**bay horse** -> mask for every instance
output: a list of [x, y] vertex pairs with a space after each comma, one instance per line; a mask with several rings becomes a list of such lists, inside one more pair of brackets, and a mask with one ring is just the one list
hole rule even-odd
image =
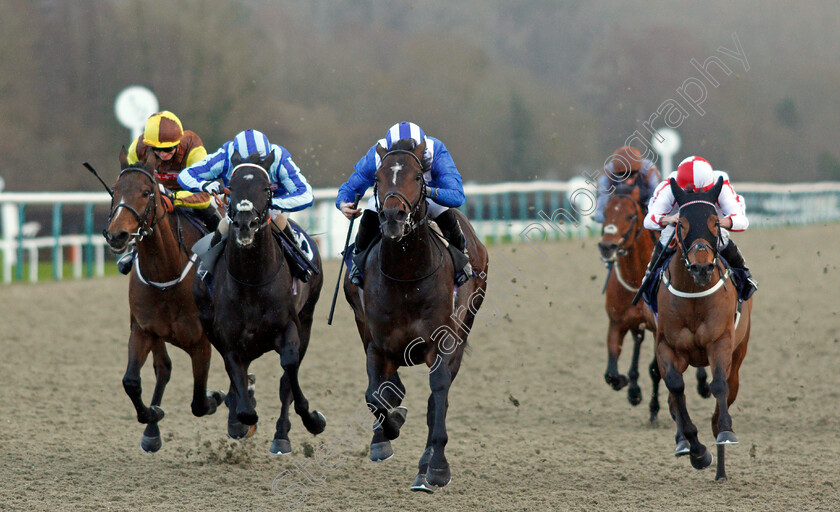
[[[224, 398], [222, 391], [206, 392], [211, 354], [211, 345], [201, 325], [191, 290], [195, 272], [194, 260], [188, 248], [203, 235], [202, 230], [187, 219], [183, 212], [171, 208], [154, 177], [154, 170], [157, 160], [152, 153], [143, 166], [129, 165], [124, 146], [119, 155], [121, 172], [114, 186], [108, 225], [102, 232], [112, 250], [122, 252], [131, 245], [136, 245], [137, 255], [129, 277], [130, 333], [128, 347], [128, 363], [123, 385], [136, 410], [138, 422], [146, 424], [140, 447], [147, 452], [157, 452], [162, 444], [158, 423], [165, 415], [161, 407], [162, 397], [173, 367], [164, 342], [168, 342], [187, 352], [191, 358], [194, 381], [191, 409], [195, 416], [213, 414]], [[156, 382], [150, 405], [143, 403], [140, 372], [150, 351], [152, 352]]]
[[456, 290], [454, 286], [454, 265], [442, 240], [430, 227], [425, 191], [423, 156], [426, 143], [416, 146], [410, 138], [393, 143], [390, 150], [377, 146], [381, 164], [375, 175], [375, 192], [382, 236], [380, 247], [374, 247], [366, 261], [364, 290], [360, 289], [344, 278], [345, 295], [353, 310], [366, 355], [368, 386], [365, 396], [368, 407], [376, 419], [370, 449], [370, 460], [384, 461], [394, 455], [390, 441], [398, 437], [405, 418], [405, 409], [399, 406], [406, 393], [398, 374], [399, 367], [424, 363], [429, 366], [429, 382], [431, 390], [427, 405], [427, 440], [411, 490], [430, 492], [449, 483], [451, 474], [444, 450], [448, 440], [446, 421], [449, 389], [460, 368], [469, 333], [485, 295], [488, 272], [488, 254], [464, 215], [456, 211], [467, 241], [471, 263], [477, 275]]
[[699, 367], [709, 365], [712, 376], [711, 391], [717, 402], [711, 422], [717, 445], [717, 481], [726, 480], [725, 465], [725, 446], [739, 443], [732, 429], [732, 421], [728, 408], [736, 399], [739, 387], [739, 369], [746, 354], [750, 331], [751, 298], [738, 306], [737, 290], [728, 267], [717, 254], [721, 228], [715, 204], [723, 184], [722, 177], [709, 191], [690, 193], [683, 191], [672, 178], [669, 185], [679, 206], [679, 219], [675, 232], [677, 251], [664, 272], [657, 296], [659, 312], [656, 340], [656, 352], [660, 372], [670, 393], [669, 405], [677, 426], [677, 456], [688, 454], [693, 468], [703, 469], [711, 464], [712, 456], [698, 438], [698, 432], [687, 412], [682, 375], [688, 365]]
[[[645, 211], [639, 203], [639, 187], [625, 185], [617, 188], [605, 207], [601, 239], [598, 244], [601, 259], [612, 266], [605, 289], [605, 308], [609, 321], [607, 337], [608, 361], [604, 377], [607, 384], [617, 391], [628, 385], [628, 400], [631, 405], [638, 405], [643, 398], [638, 384], [640, 351], [646, 329], [656, 336], [656, 320], [643, 302], [633, 305], [632, 301], [642, 282], [654, 246], [657, 242], [653, 232], [645, 229], [643, 224]], [[652, 392], [649, 407], [651, 424], [656, 421], [660, 408], [658, 392], [661, 379], [655, 355], [648, 368], [652, 383]], [[617, 364], [625, 337], [629, 330], [634, 341], [631, 364], [627, 375], [619, 374]], [[698, 393], [704, 397], [710, 396], [705, 368], [697, 368]]]
[[[324, 431], [326, 419], [319, 411], [311, 411], [298, 381], [299, 366], [309, 345], [314, 310], [323, 282], [322, 274], [317, 273], [306, 283], [293, 281], [283, 249], [272, 233], [270, 213], [272, 193], [268, 171], [275, 158], [273, 151], [262, 162], [257, 152], [242, 161], [237, 153], [232, 159], [233, 170], [229, 184], [230, 194], [229, 210], [230, 230], [223, 252], [213, 265], [212, 292], [202, 279], [195, 280], [194, 293], [201, 320], [213, 345], [222, 355], [231, 383], [226, 400], [229, 409], [228, 435], [236, 440], [254, 434], [258, 420], [253, 395], [249, 390], [248, 367], [252, 361], [270, 350], [279, 353], [283, 372], [279, 385], [281, 409], [270, 451], [276, 455], [291, 454], [289, 408], [291, 403], [308, 431], [316, 435]], [[312, 243], [314, 266], [321, 268], [320, 256]]]

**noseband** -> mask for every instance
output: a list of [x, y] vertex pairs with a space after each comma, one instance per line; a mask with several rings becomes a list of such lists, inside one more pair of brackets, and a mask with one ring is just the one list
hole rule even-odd
[[[420, 208], [421, 204], [425, 204], [426, 188], [427, 188], [425, 180], [421, 176], [421, 188], [418, 197], [413, 201], [409, 200], [405, 195], [398, 191], [389, 191], [380, 204], [378, 197], [378, 183], [374, 183], [374, 194], [376, 210], [379, 215], [382, 215], [384, 204], [392, 197], [398, 199], [408, 212], [408, 216], [403, 228], [403, 236], [405, 236], [425, 222], [428, 216], [428, 209], [419, 221], [414, 222], [414, 218]], [[380, 170], [384, 165], [385, 159], [392, 155], [399, 154], [404, 154], [409, 155], [417, 162], [422, 175], [423, 166], [419, 157], [409, 150], [390, 150], [381, 159]]]
[[[133, 172], [140, 173], [147, 177], [153, 185], [153, 189], [142, 215], [131, 206], [123, 202], [114, 206], [109, 214], [108, 221], [109, 226], [120, 207], [126, 209], [134, 215], [138, 222], [138, 228], [136, 232], [128, 234], [136, 241], [139, 241], [152, 233], [155, 226], [163, 217], [157, 219], [156, 210], [156, 182], [152, 174], [144, 169], [136, 167], [127, 167], [121, 171], [117, 181], [125, 174]], [[151, 225], [145, 226], [149, 221], [150, 214], [152, 220]], [[103, 236], [107, 236], [107, 226], [103, 231]]]

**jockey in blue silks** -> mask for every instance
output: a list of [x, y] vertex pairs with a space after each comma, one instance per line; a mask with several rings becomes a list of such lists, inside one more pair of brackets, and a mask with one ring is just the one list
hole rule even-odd
[[[224, 143], [222, 147], [202, 160], [184, 169], [178, 176], [178, 182], [185, 190], [206, 192], [219, 195], [228, 184], [234, 169], [231, 160], [235, 153], [243, 160], [253, 153], [259, 153], [261, 159], [265, 159], [269, 153], [274, 153], [274, 160], [268, 172], [272, 189], [272, 204], [270, 212], [273, 226], [287, 235], [289, 241], [297, 241], [283, 212], [299, 211], [312, 206], [314, 199], [311, 187], [294, 162], [288, 150], [276, 144], [271, 144], [266, 136], [260, 131], [250, 129], [240, 132], [230, 141]], [[219, 224], [213, 242], [217, 243], [228, 231], [230, 219], [226, 216]], [[308, 280], [310, 274], [296, 263], [292, 268], [293, 275], [304, 281]], [[219, 177], [223, 183], [218, 182]]]
[[427, 203], [429, 215], [436, 222], [451, 245], [465, 254], [466, 264], [457, 264], [455, 280], [458, 285], [465, 283], [473, 274], [467, 253], [465, 237], [455, 214], [450, 208], [457, 208], [466, 201], [461, 177], [448, 150], [440, 140], [427, 136], [418, 125], [408, 122], [400, 122], [389, 129], [384, 138], [379, 140], [354, 166], [355, 171], [339, 189], [336, 206], [349, 220], [362, 215], [356, 239], [352, 265], [349, 275], [351, 282], [360, 287], [364, 286], [362, 272], [368, 251], [379, 230], [379, 221], [376, 209], [376, 199], [372, 197], [363, 212], [353, 204], [356, 195], [362, 196], [374, 183], [375, 173], [382, 163], [376, 149], [379, 144], [387, 150], [400, 139], [412, 139], [416, 147], [425, 141], [426, 146], [423, 158], [424, 176], [427, 186]]

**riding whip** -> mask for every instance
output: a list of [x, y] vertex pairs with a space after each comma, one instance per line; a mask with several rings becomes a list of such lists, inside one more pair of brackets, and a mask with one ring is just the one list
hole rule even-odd
[[[332, 301], [331, 307], [328, 319], [328, 325], [331, 325], [342, 275], [344, 264], [343, 256], [339, 270], [338, 278]], [[348, 249], [349, 244], [355, 219], [355, 218], [350, 219], [350, 223], [346, 237], [344, 248], [341, 254], [344, 255]], [[353, 209], [357, 208], [361, 196], [356, 193], [353, 205]]]
[[[646, 274], [637, 292], [632, 301], [632, 305], [636, 305], [640, 299], [648, 283], [651, 278], [652, 272]], [[663, 245], [663, 250], [659, 254], [656, 261], [654, 263], [650, 268], [652, 269], [658, 267], [666, 252], [667, 246], [670, 240]], [[661, 240], [657, 243], [663, 242]]]
[[84, 162], [82, 165], [88, 169], [102, 184], [113, 199], [113, 192], [101, 178], [92, 166], [88, 162]]

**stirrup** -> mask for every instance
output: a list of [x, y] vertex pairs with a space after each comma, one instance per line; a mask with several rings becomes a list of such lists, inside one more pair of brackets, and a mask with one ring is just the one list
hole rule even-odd
[[128, 275], [130, 272], [133, 265], [133, 262], [136, 256], [136, 250], [131, 250], [120, 257], [117, 262], [117, 267], [119, 272], [124, 275]]
[[360, 271], [358, 266], [357, 266], [354, 261], [351, 265], [350, 271], [348, 273], [348, 277], [351, 283], [359, 288], [363, 288], [363, 279]]
[[460, 286], [466, 283], [473, 275], [473, 271], [471, 263], [467, 262], [463, 269], [455, 274], [455, 282], [456, 286]]

